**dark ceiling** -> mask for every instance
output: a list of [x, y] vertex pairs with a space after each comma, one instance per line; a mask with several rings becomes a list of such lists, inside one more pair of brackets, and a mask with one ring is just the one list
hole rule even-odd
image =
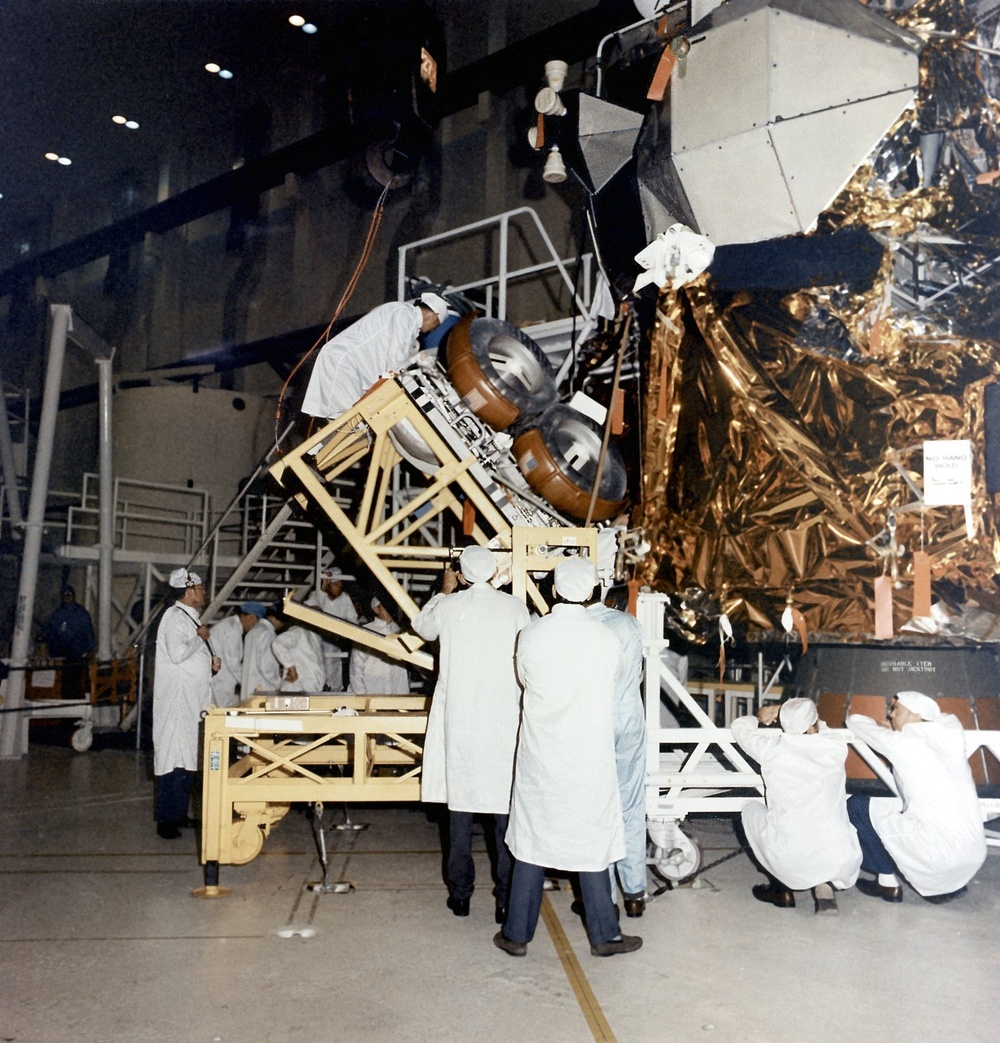
[[[505, 91], [533, 78], [542, 61], [557, 55], [573, 62], [589, 55], [603, 34], [637, 19], [635, 6], [627, 0], [566, 0], [543, 4], [507, 0], [503, 28], [507, 46], [492, 55], [478, 52], [490, 37], [485, 25], [470, 29], [470, 16], [483, 20], [487, 5], [466, 0], [365, 0], [4, 0], [0, 5], [0, 133], [0, 294], [35, 274], [52, 275], [140, 238], [147, 230], [164, 230], [280, 183], [285, 170], [314, 169], [343, 157], [358, 145], [348, 132], [342, 72], [360, 52], [376, 63], [384, 52], [384, 41], [365, 39], [358, 18], [385, 9], [402, 25], [412, 20], [416, 9], [439, 23], [452, 54], [437, 100], [441, 116], [473, 104], [481, 90]], [[319, 128], [303, 134], [302, 102], [320, 114]], [[318, 26], [311, 36], [287, 23], [296, 12]], [[204, 70], [211, 60], [233, 71], [228, 82]], [[132, 131], [111, 121], [117, 113], [140, 123]], [[43, 158], [47, 150], [72, 159], [68, 167]], [[171, 177], [163, 179], [168, 157]]]

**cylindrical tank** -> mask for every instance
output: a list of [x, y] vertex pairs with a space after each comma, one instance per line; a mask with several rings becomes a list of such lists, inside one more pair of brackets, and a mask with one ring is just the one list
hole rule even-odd
[[539, 415], [555, 401], [557, 392], [551, 367], [540, 347], [517, 327], [497, 319], [479, 317], [471, 313], [461, 319], [449, 333], [447, 343], [448, 374], [453, 385], [472, 411], [497, 431], [504, 431], [522, 416]]

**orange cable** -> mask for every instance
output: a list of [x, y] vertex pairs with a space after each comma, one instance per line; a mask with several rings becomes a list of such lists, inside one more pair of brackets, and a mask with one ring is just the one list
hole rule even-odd
[[[371, 255], [384, 212], [385, 200], [390, 189], [387, 184], [378, 199], [357, 265], [327, 326], [310, 348], [295, 365], [284, 382], [278, 398], [275, 416], [275, 431], [280, 421], [284, 399], [290, 383], [304, 363], [308, 360], [319, 345], [325, 341], [356, 288]], [[280, 456], [280, 447], [276, 438], [275, 449]]]

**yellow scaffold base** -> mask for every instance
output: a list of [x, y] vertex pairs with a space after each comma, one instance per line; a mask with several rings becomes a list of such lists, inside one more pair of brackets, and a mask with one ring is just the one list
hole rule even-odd
[[420, 771], [430, 698], [418, 695], [378, 696], [274, 694], [254, 696], [236, 708], [211, 708], [204, 718], [203, 789], [201, 860], [205, 867], [205, 886], [197, 896], [219, 897], [218, 870], [219, 864], [243, 865], [255, 858], [271, 830], [296, 803], [419, 801]]

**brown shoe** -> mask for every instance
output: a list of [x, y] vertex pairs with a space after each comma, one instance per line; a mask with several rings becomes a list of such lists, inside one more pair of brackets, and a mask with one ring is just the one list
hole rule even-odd
[[496, 933], [493, 939], [495, 946], [504, 951], [510, 956], [519, 957], [525, 956], [527, 951], [527, 943], [512, 941], [505, 936], [502, 931]]
[[635, 951], [641, 947], [643, 942], [642, 938], [638, 936], [629, 936], [623, 935], [621, 938], [602, 943], [591, 945], [591, 953], [595, 956], [606, 957]]
[[793, 892], [787, 889], [775, 888], [767, 884], [753, 885], [752, 891], [753, 897], [759, 901], [771, 904], [781, 908], [794, 908], [796, 903]]

